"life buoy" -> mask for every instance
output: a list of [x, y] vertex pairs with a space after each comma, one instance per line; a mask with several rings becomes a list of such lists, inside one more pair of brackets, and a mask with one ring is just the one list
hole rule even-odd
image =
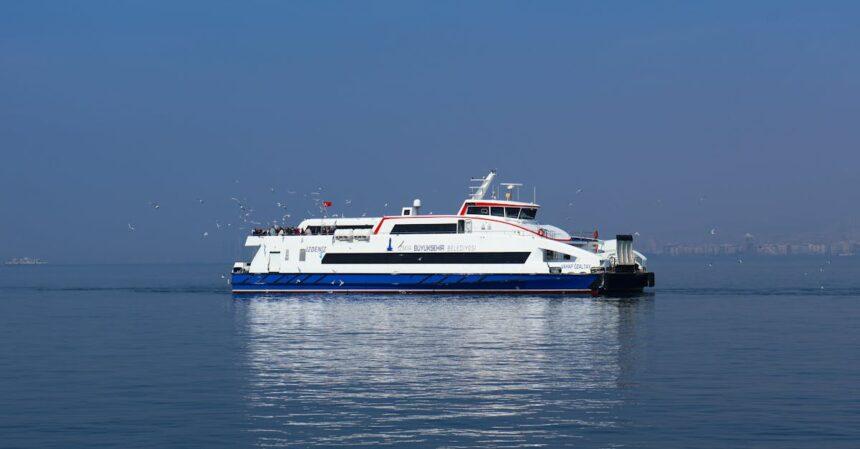
[[538, 235], [542, 237], [545, 237], [546, 235], [546, 231], [542, 228], [538, 230]]

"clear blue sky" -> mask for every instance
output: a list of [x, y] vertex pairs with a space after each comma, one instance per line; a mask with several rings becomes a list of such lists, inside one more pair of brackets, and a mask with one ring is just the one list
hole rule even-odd
[[722, 240], [735, 241], [748, 231], [760, 236], [857, 229], [860, 199], [860, 2], [451, 2], [113, 1], [0, 3], [0, 258], [33, 255], [57, 262], [230, 260], [237, 255], [241, 232], [217, 230], [214, 222], [237, 224], [238, 209], [230, 197], [246, 198], [260, 219], [279, 218], [276, 201], [284, 201], [296, 222], [310, 207], [303, 195], [321, 187], [337, 212], [351, 215], [392, 213], [418, 195], [435, 213], [454, 212], [464, 196], [468, 178], [496, 167], [502, 179], [537, 185], [543, 220], [570, 229], [635, 232], [664, 241], [704, 241], [713, 226]]

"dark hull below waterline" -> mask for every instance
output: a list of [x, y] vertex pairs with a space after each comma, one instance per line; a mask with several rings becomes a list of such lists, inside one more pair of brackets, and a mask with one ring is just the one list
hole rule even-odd
[[281, 294], [304, 293], [471, 293], [517, 293], [590, 294], [635, 293], [654, 285], [653, 273], [630, 273], [580, 274], [569, 275], [549, 274], [357, 274], [308, 273], [296, 274], [233, 274], [231, 281], [233, 294]]

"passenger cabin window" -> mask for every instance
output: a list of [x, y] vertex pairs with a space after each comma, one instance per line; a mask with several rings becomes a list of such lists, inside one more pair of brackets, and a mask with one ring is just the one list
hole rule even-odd
[[505, 216], [505, 212], [503, 207], [492, 207], [491, 210], [491, 214], [492, 216], [503, 217]]
[[336, 226], [309, 226], [305, 229], [307, 229], [311, 235], [330, 235], [334, 234], [334, 231], [340, 229], [370, 229], [374, 226], [370, 225], [338, 225]]
[[490, 208], [486, 207], [471, 206], [467, 208], [467, 214], [476, 215], [489, 215], [489, 209]]
[[551, 250], [544, 250], [544, 261], [558, 261], [563, 260], [567, 261], [569, 260], [573, 260], [572, 256], [568, 254], [559, 253]]
[[453, 234], [458, 232], [458, 223], [426, 223], [424, 224], [395, 224], [390, 233], [393, 234]]

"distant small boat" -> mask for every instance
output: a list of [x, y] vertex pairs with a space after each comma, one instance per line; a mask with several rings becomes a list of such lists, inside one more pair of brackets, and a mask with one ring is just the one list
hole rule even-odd
[[43, 260], [36, 258], [25, 257], [23, 258], [14, 258], [6, 261], [3, 265], [43, 265], [48, 263]]

